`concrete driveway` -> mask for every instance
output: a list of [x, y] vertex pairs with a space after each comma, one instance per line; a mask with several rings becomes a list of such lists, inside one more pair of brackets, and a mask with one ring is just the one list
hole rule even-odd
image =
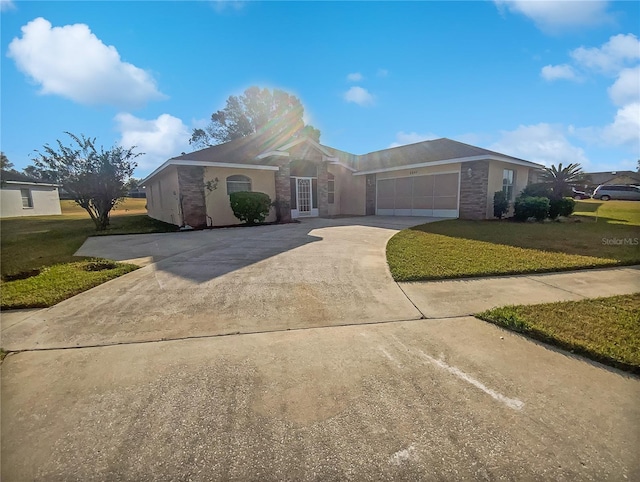
[[77, 254], [155, 263], [78, 295], [51, 308], [31, 314], [22, 321], [2, 330], [3, 348], [13, 350], [90, 346], [240, 333], [249, 333], [347, 324], [419, 319], [421, 315], [390, 276], [385, 257], [386, 242], [395, 232], [409, 226], [436, 220], [429, 218], [363, 217], [344, 219], [309, 219], [297, 224], [178, 233], [90, 238]]
[[465, 480], [640, 480], [639, 450], [640, 442], [640, 384], [638, 379], [543, 346], [470, 317], [442, 320], [421, 320], [102, 347], [29, 352], [9, 355], [2, 365], [2, 481], [190, 481]]
[[[429, 220], [358, 218], [341, 220], [311, 220], [295, 225], [128, 237], [95, 238], [83, 247], [82, 253], [135, 260], [148, 266], [45, 310], [25, 313], [24, 320], [2, 324], [2, 347], [23, 352], [9, 354], [1, 366], [1, 480], [70, 481], [385, 480], [640, 480], [640, 379], [521, 337], [468, 316], [426, 320], [388, 274], [384, 253], [386, 241], [399, 229]], [[444, 292], [459, 285], [442, 285], [434, 299], [418, 284], [403, 287], [413, 291], [421, 312], [447, 310]], [[636, 271], [624, 272], [632, 282]]]

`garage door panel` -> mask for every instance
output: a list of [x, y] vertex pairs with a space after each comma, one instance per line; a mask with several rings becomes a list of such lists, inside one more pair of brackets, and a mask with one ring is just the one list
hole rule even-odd
[[436, 176], [432, 175], [425, 176], [420, 176], [413, 178], [414, 182], [413, 191], [414, 195], [425, 196], [432, 196], [434, 188], [434, 181]]
[[433, 209], [457, 209], [457, 196], [441, 196], [434, 198]]
[[388, 179], [386, 180], [382, 180], [378, 181], [377, 186], [378, 198], [393, 198], [395, 195], [395, 179]]
[[415, 209], [433, 209], [433, 196], [415, 196], [413, 199], [412, 208]]
[[378, 189], [377, 196], [377, 215], [416, 216], [458, 217], [458, 211], [459, 173], [449, 173], [447, 174], [436, 174], [379, 180], [377, 185]]
[[452, 174], [445, 174], [437, 175], [436, 181], [434, 187], [434, 196], [446, 196], [457, 195], [458, 189], [458, 176], [457, 172]]
[[380, 197], [379, 199], [378, 197], [377, 205], [378, 209], [394, 209], [394, 198], [392, 197]]
[[410, 196], [397, 196], [395, 200], [395, 209], [411, 209], [412, 207], [412, 197]]
[[400, 178], [396, 179], [396, 184], [395, 188], [397, 197], [406, 197], [411, 198], [413, 190], [413, 179], [409, 177], [407, 178]]

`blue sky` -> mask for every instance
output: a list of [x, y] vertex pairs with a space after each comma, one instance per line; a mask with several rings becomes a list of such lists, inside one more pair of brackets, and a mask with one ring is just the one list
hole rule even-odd
[[307, 121], [322, 131], [321, 143], [358, 154], [437, 137], [447, 137], [546, 164], [580, 162], [587, 171], [633, 169], [640, 155], [640, 3], [599, 1], [347, 2], [124, 2], [26, 2], [1, 0], [1, 148], [19, 170], [32, 162], [34, 151], [65, 137], [64, 131], [96, 137], [101, 145], [137, 145], [143, 152], [136, 175], [142, 177], [170, 157], [191, 150], [187, 142], [193, 128], [206, 125], [211, 113], [223, 107], [227, 97], [253, 85], [282, 89], [297, 95], [305, 106]]

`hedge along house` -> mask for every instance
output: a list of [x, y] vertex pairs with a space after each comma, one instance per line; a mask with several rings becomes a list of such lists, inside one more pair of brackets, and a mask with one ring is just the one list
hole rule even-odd
[[[320, 144], [307, 137], [274, 139], [261, 133], [169, 159], [143, 181], [147, 194], [147, 209], [151, 217], [174, 224], [196, 227], [233, 225], [240, 224], [230, 208], [229, 195], [236, 191], [257, 191], [266, 193], [275, 201], [281, 220], [318, 216], [355, 215], [429, 216], [449, 218], [484, 219], [493, 217], [493, 196], [495, 191], [504, 190], [511, 201], [535, 176], [534, 172], [544, 167], [538, 164], [444, 138], [382, 150], [363, 155], [355, 155]], [[274, 207], [266, 221], [276, 221], [276, 211]]]

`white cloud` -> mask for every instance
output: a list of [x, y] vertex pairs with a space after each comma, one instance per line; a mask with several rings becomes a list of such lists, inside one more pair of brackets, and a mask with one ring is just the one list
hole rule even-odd
[[618, 110], [612, 123], [604, 127], [602, 134], [602, 139], [607, 143], [613, 145], [627, 145], [632, 148], [636, 156], [640, 156], [640, 102], [635, 102], [624, 106]]
[[117, 129], [121, 135], [118, 144], [126, 148], [137, 146], [136, 152], [142, 152], [146, 154], [138, 158], [139, 170], [145, 173], [172, 157], [178, 155], [183, 151], [190, 151], [188, 141], [190, 137], [189, 129], [180, 119], [164, 113], [155, 119], [147, 120], [136, 117], [129, 113], [119, 113], [115, 118]]
[[640, 66], [635, 67], [622, 70], [614, 84], [608, 89], [609, 95], [615, 105], [620, 106], [640, 101]]
[[612, 37], [604, 44], [600, 47], [594, 47], [590, 48], [580, 47], [571, 52], [571, 56], [575, 61], [579, 65], [583, 68], [609, 74], [618, 72], [626, 65], [637, 62], [640, 58], [640, 40], [633, 34], [619, 34]]
[[15, 3], [11, 0], [0, 0], [0, 11], [5, 12], [7, 11], [16, 9]]
[[386, 77], [389, 75], [389, 71], [386, 69], [379, 68], [376, 74], [379, 77]]
[[567, 64], [563, 64], [561, 65], [555, 65], [557, 66], [550, 65], [544, 66], [541, 70], [541, 75], [544, 79], [548, 81], [552, 81], [561, 79], [568, 80], [579, 80], [573, 67]]
[[532, 20], [538, 28], [546, 32], [557, 33], [567, 28], [572, 28], [596, 25], [610, 21], [611, 17], [607, 12], [608, 2], [604, 0], [569, 0], [559, 1], [537, 0], [493, 0], [500, 12], [508, 11], [526, 16]]
[[351, 82], [357, 82], [362, 81], [364, 77], [363, 76], [361, 73], [357, 72], [353, 73], [351, 73], [347, 75], [347, 80]]
[[404, 145], [416, 143], [429, 140], [437, 139], [441, 137], [433, 133], [429, 133], [421, 134], [414, 132], [406, 133], [403, 131], [401, 131], [396, 134], [396, 141], [390, 144], [388, 148], [398, 147]]
[[354, 86], [349, 89], [344, 95], [344, 99], [348, 102], [356, 103], [361, 106], [371, 105], [374, 100], [373, 96], [368, 90], [358, 86]]
[[219, 13], [228, 10], [238, 11], [243, 9], [247, 2], [242, 0], [213, 0], [212, 2], [215, 10]]
[[512, 131], [501, 131], [501, 138], [488, 148], [492, 150], [516, 157], [548, 165], [561, 163], [581, 163], [583, 166], [589, 162], [582, 148], [572, 145], [566, 137], [561, 127], [543, 123], [535, 125], [521, 126]]
[[151, 75], [145, 71], [129, 63], [122, 61], [115, 47], [106, 45], [92, 33], [86, 24], [67, 25], [62, 27], [52, 27], [51, 23], [43, 18], [37, 18], [22, 27], [22, 38], [14, 38], [9, 45], [8, 56], [14, 59], [18, 68], [41, 86], [40, 94], [56, 94], [84, 104], [107, 104], [125, 107], [140, 106], [150, 100], [163, 99], [164, 95], [159, 92]]

